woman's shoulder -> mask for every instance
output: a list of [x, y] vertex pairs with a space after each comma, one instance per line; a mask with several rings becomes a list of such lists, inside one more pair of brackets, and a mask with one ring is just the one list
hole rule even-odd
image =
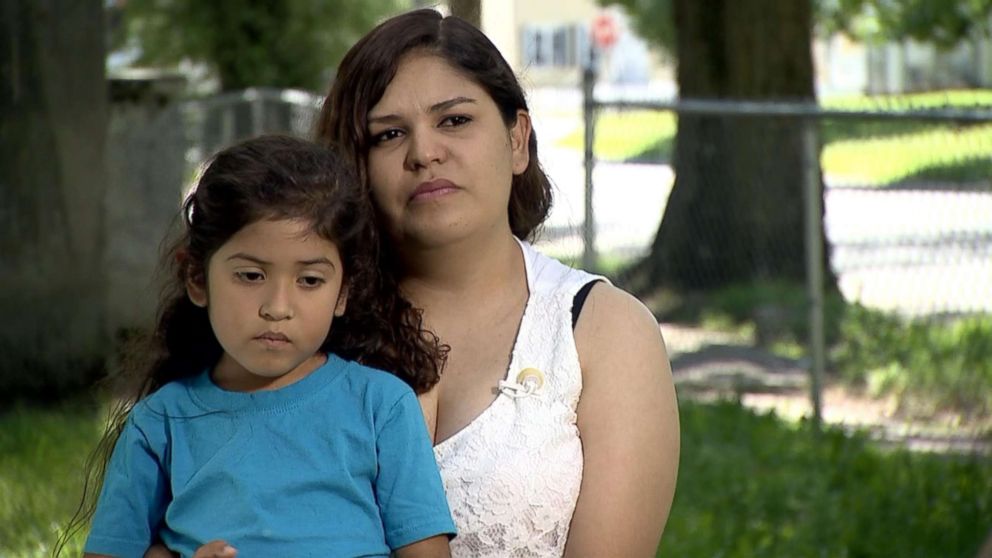
[[582, 286], [592, 281], [610, 282], [605, 277], [588, 272], [584, 270], [567, 265], [558, 259], [542, 252], [528, 242], [519, 240], [530, 276], [530, 283], [538, 290], [546, 290], [572, 292], [579, 290]]
[[635, 331], [647, 330], [654, 334], [660, 332], [658, 321], [642, 301], [630, 293], [606, 281], [595, 283], [590, 291], [576, 328], [577, 335], [585, 331], [593, 331], [611, 336], [620, 336]]
[[602, 361], [607, 363], [620, 353], [627, 353], [631, 356], [642, 356], [667, 366], [667, 353], [657, 319], [640, 300], [628, 292], [611, 284], [603, 282], [595, 285], [589, 293], [575, 328], [576, 343], [584, 373], [593, 367], [586, 367], [587, 363]]

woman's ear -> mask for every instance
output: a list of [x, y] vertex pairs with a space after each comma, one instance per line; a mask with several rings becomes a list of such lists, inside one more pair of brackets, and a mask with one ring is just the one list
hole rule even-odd
[[345, 313], [347, 304], [348, 293], [348, 289], [347, 285], [342, 285], [341, 289], [338, 296], [337, 301], [334, 312], [334, 317], [341, 317]]
[[527, 111], [518, 109], [515, 121], [509, 130], [511, 151], [512, 151], [512, 166], [514, 175], [521, 175], [528, 167], [530, 162], [529, 143], [532, 132], [531, 122]]

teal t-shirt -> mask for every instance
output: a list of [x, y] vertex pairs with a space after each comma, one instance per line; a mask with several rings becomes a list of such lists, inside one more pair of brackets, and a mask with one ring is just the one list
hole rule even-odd
[[223, 539], [239, 550], [239, 558], [280, 556], [323, 557], [388, 556], [391, 550], [433, 536], [455, 532], [419, 403], [411, 389], [395, 376], [330, 355], [326, 364], [298, 382], [277, 390], [245, 393], [226, 391], [214, 385], [207, 372], [167, 385], [135, 406], [111, 456], [85, 551], [124, 557], [140, 557], [157, 536], [184, 558], [210, 540]]

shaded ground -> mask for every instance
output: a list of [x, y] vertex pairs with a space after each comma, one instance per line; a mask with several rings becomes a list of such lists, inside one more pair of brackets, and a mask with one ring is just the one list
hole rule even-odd
[[[807, 363], [774, 355], [762, 350], [739, 344], [732, 336], [674, 324], [660, 324], [671, 354], [673, 373], [680, 396], [702, 400], [737, 399], [745, 406], [760, 412], [774, 411], [779, 416], [792, 420], [812, 416], [812, 410]], [[862, 430], [881, 443], [902, 446], [921, 451], [979, 453], [992, 454], [992, 426], [986, 422], [968, 422], [951, 412], [923, 418], [910, 416], [901, 410], [895, 398], [875, 399], [854, 390], [831, 378], [827, 378], [822, 395], [822, 415], [824, 422], [851, 430]]]

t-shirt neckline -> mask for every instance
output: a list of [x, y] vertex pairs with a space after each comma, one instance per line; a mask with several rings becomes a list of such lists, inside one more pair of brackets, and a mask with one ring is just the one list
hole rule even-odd
[[190, 386], [192, 396], [211, 409], [230, 411], [253, 411], [270, 410], [288, 406], [299, 402], [316, 393], [338, 376], [346, 367], [348, 362], [333, 354], [328, 354], [326, 362], [308, 375], [293, 383], [276, 389], [245, 392], [226, 390], [217, 385], [211, 378], [210, 369], [204, 371], [194, 379]]

